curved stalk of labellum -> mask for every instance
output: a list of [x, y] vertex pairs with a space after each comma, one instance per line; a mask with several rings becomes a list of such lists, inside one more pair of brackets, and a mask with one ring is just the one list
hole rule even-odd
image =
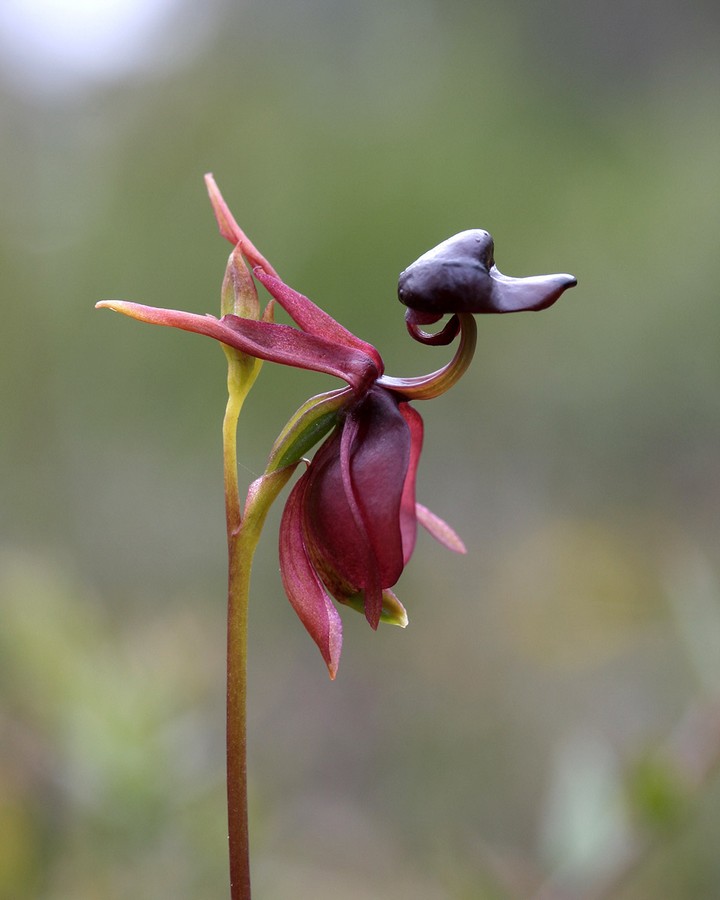
[[[441, 395], [454, 386], [463, 375], [471, 363], [477, 343], [477, 328], [474, 316], [468, 313], [456, 314], [439, 334], [450, 334], [455, 327], [461, 338], [454, 356], [445, 366], [428, 375], [405, 378], [397, 378], [383, 375], [377, 383], [383, 387], [395, 391], [410, 400], [418, 400], [431, 399]], [[450, 324], [457, 318], [457, 326]]]

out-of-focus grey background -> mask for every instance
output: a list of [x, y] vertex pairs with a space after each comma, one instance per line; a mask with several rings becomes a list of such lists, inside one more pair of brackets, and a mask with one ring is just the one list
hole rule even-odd
[[[419, 480], [419, 498], [455, 525], [468, 544], [468, 557], [456, 558], [424, 535], [397, 591], [410, 612], [410, 628], [370, 630], [358, 614], [345, 610], [345, 653], [335, 684], [284, 598], [277, 569], [277, 511], [268, 522], [254, 576], [250, 641], [250, 772], [253, 873], [257, 897], [415, 900], [529, 897], [708, 898], [720, 896], [720, 785], [709, 776], [720, 747], [716, 700], [720, 694], [720, 220], [719, 14], [708, 0], [521, 5], [495, 2], [290, 0], [145, 0], [86, 3], [16, 0], [0, 10], [0, 268], [3, 336], [0, 369], [0, 898], [203, 900], [227, 895], [224, 790], [224, 536], [220, 452], [225, 359], [211, 340], [143, 326], [92, 307], [109, 296], [216, 314], [228, 245], [218, 236], [201, 178], [212, 170], [241, 224], [287, 280], [380, 349], [392, 375], [420, 374], [444, 363], [449, 351], [412, 343], [395, 296], [397, 273], [426, 249], [465, 227], [486, 227], [495, 237], [498, 266], [510, 275], [573, 271], [580, 285], [544, 314], [482, 318], [475, 365], [451, 394], [420, 406], [428, 434]], [[239, 441], [245, 479], [260, 472], [271, 441], [298, 404], [333, 380], [267, 365], [248, 403]]]

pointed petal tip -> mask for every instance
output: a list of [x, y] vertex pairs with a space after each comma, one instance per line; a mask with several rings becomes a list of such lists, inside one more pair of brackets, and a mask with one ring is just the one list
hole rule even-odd
[[391, 589], [385, 589], [383, 592], [383, 612], [381, 616], [381, 621], [405, 629], [408, 624], [408, 618], [406, 609]]
[[403, 629], [407, 628], [409, 621], [407, 614], [405, 610], [403, 610], [404, 615], [400, 618], [389, 621], [389, 625], [390, 624], [394, 625]]
[[467, 554], [467, 549], [463, 541], [451, 526], [421, 503], [416, 503], [416, 514], [418, 522], [428, 531], [431, 536], [448, 549], [459, 554]]
[[556, 275], [534, 275], [524, 278], [514, 278], [503, 274], [495, 268], [489, 273], [495, 284], [493, 289], [498, 312], [538, 312], [551, 306], [569, 289], [577, 285], [577, 278], [564, 272]]
[[567, 273], [561, 273], [553, 276], [548, 276], [548, 278], [554, 280], [554, 289], [551, 293], [552, 299], [547, 305], [551, 305], [567, 290], [578, 285], [578, 280], [574, 275]]
[[328, 599], [327, 603], [332, 607], [332, 614], [330, 628], [328, 636], [327, 643], [322, 647], [318, 644], [326, 664], [330, 680], [334, 681], [337, 676], [342, 648], [342, 624], [338, 613]]
[[204, 180], [210, 201], [221, 236], [234, 245], [240, 242], [243, 235], [216, 183], [212, 173], [206, 173]]
[[377, 631], [381, 619], [383, 603], [383, 591], [376, 592], [372, 589], [368, 590], [366, 589], [364, 597], [364, 610], [366, 619], [372, 629]]
[[564, 273], [516, 278], [503, 275], [494, 265], [489, 273], [493, 283], [492, 290], [494, 312], [541, 311], [553, 305], [566, 290], [577, 285], [577, 278], [570, 274]]
[[132, 318], [142, 319], [144, 310], [153, 308], [148, 307], [129, 301], [107, 299], [99, 301], [95, 304], [95, 309], [106, 309], [123, 314]]
[[559, 292], [561, 293], [570, 288], [577, 286], [578, 280], [575, 276], [568, 273], [562, 273], [555, 276], [557, 283]]

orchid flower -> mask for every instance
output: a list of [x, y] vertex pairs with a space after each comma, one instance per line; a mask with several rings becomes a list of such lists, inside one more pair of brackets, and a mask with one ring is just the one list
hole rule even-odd
[[[330, 598], [362, 611], [374, 629], [381, 620], [406, 626], [407, 614], [392, 590], [413, 552], [418, 522], [447, 548], [464, 554], [466, 548], [451, 527], [415, 500], [415, 483], [423, 436], [423, 422], [409, 401], [435, 398], [450, 388], [468, 368], [476, 345], [475, 313], [545, 309], [576, 281], [569, 274], [514, 279], [500, 274], [494, 264], [492, 237], [481, 229], [462, 232], [420, 257], [399, 276], [398, 297], [408, 306], [407, 319], [411, 334], [422, 343], [448, 343], [460, 334], [457, 352], [448, 365], [426, 376], [407, 378], [385, 377], [381, 354], [284, 282], [238, 226], [210, 177], [207, 182], [222, 234], [235, 245], [225, 282], [242, 286], [245, 296], [255, 297], [243, 259], [248, 259], [254, 277], [295, 321], [297, 328], [272, 321], [272, 302], [261, 319], [256, 302], [245, 303], [244, 316], [227, 313], [220, 318], [120, 301], [101, 301], [98, 306], [113, 309], [138, 320], [204, 334], [254, 360], [264, 360], [337, 376], [349, 387], [312, 398], [293, 417], [271, 452], [266, 475], [296, 463], [319, 439], [331, 432], [288, 497], [280, 529], [280, 565], [283, 584], [290, 602], [320, 650], [333, 679], [337, 671], [342, 641], [342, 622]], [[449, 313], [453, 316], [442, 331], [431, 336], [418, 328]]]
[[[269, 507], [303, 460], [306, 468], [288, 496], [280, 526], [279, 552], [282, 581], [290, 602], [319, 649], [332, 679], [336, 676], [342, 644], [342, 621], [332, 600], [362, 612], [374, 630], [381, 620], [405, 627], [406, 611], [392, 590], [413, 553], [418, 522], [447, 548], [464, 554], [466, 548], [451, 527], [416, 500], [416, 479], [423, 438], [423, 419], [411, 403], [440, 396], [457, 382], [472, 361], [476, 340], [475, 314], [544, 309], [576, 282], [572, 275], [556, 275], [517, 279], [503, 276], [494, 265], [492, 237], [481, 229], [459, 233], [422, 256], [399, 276], [398, 297], [407, 306], [406, 321], [410, 335], [424, 345], [446, 345], [458, 340], [454, 356], [445, 366], [424, 376], [401, 378], [386, 375], [380, 353], [284, 282], [235, 221], [210, 174], [205, 179], [221, 234], [233, 245], [222, 288], [220, 318], [117, 300], [104, 300], [97, 304], [141, 321], [202, 334], [220, 342], [228, 360], [228, 402], [223, 428], [225, 488], [229, 563], [228, 596], [227, 768], [231, 888], [233, 900], [250, 898], [246, 763], [247, 617], [251, 563]], [[242, 511], [237, 482], [236, 436], [239, 413], [264, 361], [330, 374], [347, 385], [311, 398], [290, 419], [271, 450], [264, 473], [250, 485]], [[295, 325], [274, 322], [275, 303], [285, 310]], [[256, 284], [264, 286], [271, 298], [261, 314]], [[448, 322], [433, 334], [422, 329], [447, 315]], [[309, 463], [304, 455], [322, 441]]]

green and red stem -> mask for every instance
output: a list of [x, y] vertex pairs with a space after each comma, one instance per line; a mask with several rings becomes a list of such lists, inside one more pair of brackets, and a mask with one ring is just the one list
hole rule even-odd
[[228, 823], [231, 900], [251, 900], [249, 849], [247, 776], [247, 645], [250, 578], [254, 555], [269, 508], [296, 468], [297, 462], [267, 472], [250, 485], [244, 510], [241, 510], [237, 473], [237, 424], [244, 401], [254, 381], [257, 369], [248, 372], [247, 359], [228, 348], [228, 399], [223, 425], [223, 453], [228, 552], [227, 667], [226, 736]]

